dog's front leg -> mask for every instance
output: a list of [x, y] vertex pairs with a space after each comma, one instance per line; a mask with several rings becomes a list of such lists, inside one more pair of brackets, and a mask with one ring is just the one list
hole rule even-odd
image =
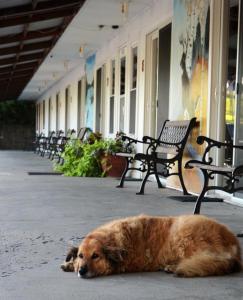
[[74, 272], [75, 270], [73, 262], [65, 262], [60, 266], [63, 271], [68, 272]]
[[165, 265], [164, 270], [166, 273], [175, 273], [176, 270], [178, 265], [176, 264], [167, 264], [169, 265]]

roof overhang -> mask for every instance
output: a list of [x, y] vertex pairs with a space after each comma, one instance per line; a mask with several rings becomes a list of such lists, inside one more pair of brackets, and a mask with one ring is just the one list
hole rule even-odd
[[11, 100], [16, 100], [24, 89], [48, 54], [54, 46], [70, 22], [85, 2], [84, 0], [10, 0], [8, 1], [1, 1], [0, 6], [0, 97], [0, 101]]

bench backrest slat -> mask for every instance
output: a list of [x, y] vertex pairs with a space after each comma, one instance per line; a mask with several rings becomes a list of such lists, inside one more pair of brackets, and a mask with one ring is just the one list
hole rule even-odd
[[[156, 152], [161, 153], [177, 155], [180, 149], [184, 149], [186, 143], [191, 130], [194, 126], [196, 121], [196, 118], [192, 118], [191, 120], [173, 121], [166, 120], [163, 125], [158, 139], [159, 143], [156, 149]], [[163, 144], [164, 141], [167, 144]]]

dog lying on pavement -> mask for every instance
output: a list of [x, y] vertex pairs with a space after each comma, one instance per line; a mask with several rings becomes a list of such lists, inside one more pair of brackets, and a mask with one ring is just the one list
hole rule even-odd
[[65, 263], [60, 266], [64, 271], [77, 272], [79, 277], [86, 278], [90, 278], [103, 275], [115, 274], [127, 272], [139, 272], [163, 270], [178, 276], [187, 277], [222, 275], [240, 271], [242, 267], [241, 258], [241, 250], [238, 240], [228, 228], [212, 219], [199, 215], [192, 215], [173, 217], [155, 217], [142, 215], [113, 221], [97, 228], [86, 236], [79, 247], [73, 247], [67, 255]]

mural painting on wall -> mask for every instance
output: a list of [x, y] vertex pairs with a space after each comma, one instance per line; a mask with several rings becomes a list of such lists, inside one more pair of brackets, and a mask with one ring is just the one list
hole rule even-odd
[[95, 54], [87, 58], [85, 66], [86, 78], [86, 90], [85, 109], [85, 121], [86, 127], [93, 129], [93, 121], [94, 115], [93, 117], [94, 111], [94, 76], [95, 58]]
[[[187, 146], [186, 161], [188, 158], [199, 159], [201, 150], [196, 144], [195, 140], [197, 135], [206, 135], [207, 129], [207, 106], [208, 84], [208, 65], [209, 43], [209, 29], [210, 11], [209, 0], [174, 0], [174, 13], [172, 25], [172, 39], [171, 70], [170, 105], [170, 119], [190, 119], [195, 116], [199, 122], [199, 127], [194, 129], [190, 140]], [[193, 170], [185, 170], [184, 179], [185, 177], [186, 186], [190, 185], [190, 190], [196, 192], [200, 191], [201, 185], [200, 175], [199, 171]], [[180, 183], [173, 179], [171, 183], [176, 186]]]

